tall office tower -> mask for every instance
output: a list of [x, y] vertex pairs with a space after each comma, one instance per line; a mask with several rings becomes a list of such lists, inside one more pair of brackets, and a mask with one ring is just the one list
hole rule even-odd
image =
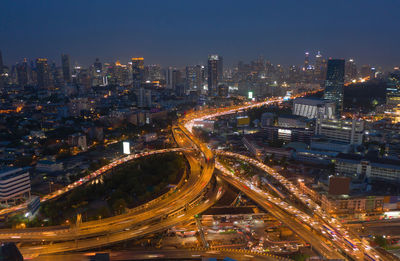
[[307, 70], [310, 64], [309, 61], [309, 52], [305, 52], [304, 67], [305, 70]]
[[161, 72], [161, 68], [160, 65], [156, 64], [152, 64], [152, 65], [145, 66], [145, 78], [143, 78], [147, 81], [153, 82], [154, 81], [159, 81], [163, 79], [164, 78]]
[[320, 51], [319, 50], [315, 58], [315, 79], [317, 82], [321, 82], [322, 81], [324, 77], [323, 76], [323, 59], [321, 53], [320, 55]]
[[137, 107], [140, 108], [151, 107], [152, 105], [151, 94], [151, 90], [147, 90], [143, 88], [139, 88], [136, 93], [137, 93]]
[[92, 86], [98, 86], [103, 85], [103, 71], [102, 64], [97, 57], [94, 63], [91, 67], [91, 74]]
[[222, 81], [223, 65], [223, 60], [221, 56], [217, 55], [209, 55], [208, 60], [208, 95], [211, 96], [216, 96], [217, 94], [218, 83]]
[[62, 54], [61, 56], [62, 68], [63, 74], [63, 78], [65, 83], [71, 83], [71, 73], [70, 58], [68, 54]]
[[37, 58], [36, 61], [36, 66], [37, 80], [38, 88], [43, 89], [49, 89], [51, 85], [50, 81], [50, 77], [48, 65], [47, 60], [46, 58]]
[[324, 98], [330, 100], [335, 101], [336, 105], [336, 114], [339, 116], [343, 109], [343, 91], [344, 79], [345, 59], [329, 59], [328, 62], [327, 72], [325, 84]]
[[357, 68], [355, 63], [353, 59], [348, 59], [350, 60], [346, 61], [345, 68], [345, 78], [346, 82], [351, 80], [356, 79], [357, 75]]
[[386, 104], [392, 107], [394, 107], [400, 105], [400, 72], [395, 72], [389, 73], [386, 94]]
[[23, 87], [27, 85], [28, 83], [28, 64], [26, 58], [25, 58], [23, 62], [18, 64], [17, 67], [17, 72], [18, 84]]
[[96, 59], [93, 65], [95, 70], [96, 70], [97, 73], [101, 73], [102, 71], [102, 64], [99, 60], [99, 58], [96, 58]]
[[134, 89], [138, 89], [142, 87], [142, 84], [144, 80], [144, 58], [142, 57], [136, 57], [138, 58], [133, 58], [131, 59], [132, 63], [132, 73], [133, 87]]
[[181, 71], [177, 69], [174, 69], [172, 73], [172, 84], [174, 89], [177, 96], [184, 96], [186, 91], [185, 88], [185, 86]]
[[196, 90], [194, 91], [201, 90], [202, 88], [202, 66], [198, 65], [194, 66], [187, 66], [186, 69], [186, 86], [187, 90], [191, 91]]
[[173, 81], [173, 74], [174, 68], [172, 67], [168, 67], [166, 71], [165, 71], [166, 87], [168, 89], [172, 89], [174, 88]]

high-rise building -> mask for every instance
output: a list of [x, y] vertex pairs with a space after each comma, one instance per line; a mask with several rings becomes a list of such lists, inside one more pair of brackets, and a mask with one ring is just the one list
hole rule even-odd
[[348, 59], [350, 60], [346, 61], [345, 70], [345, 79], [346, 81], [350, 81], [357, 78], [357, 68], [354, 59]]
[[50, 77], [47, 59], [45, 58], [37, 58], [36, 61], [36, 66], [37, 80], [38, 88], [43, 89], [49, 89], [51, 85], [50, 81]]
[[25, 87], [28, 83], [28, 66], [27, 61], [25, 58], [23, 62], [18, 64], [17, 67], [17, 72], [18, 84], [23, 87], [24, 85]]
[[304, 68], [306, 70], [307, 70], [310, 64], [309, 59], [309, 52], [305, 52]]
[[63, 78], [65, 83], [71, 83], [71, 71], [70, 58], [68, 54], [62, 54], [61, 56], [62, 68], [63, 74]]
[[318, 82], [322, 82], [323, 78], [324, 67], [323, 58], [320, 52], [319, 50], [315, 58], [315, 81]]
[[222, 80], [223, 66], [223, 60], [221, 56], [217, 55], [209, 55], [208, 60], [208, 95], [211, 96], [215, 96], [217, 95], [217, 91], [218, 85]]
[[142, 83], [144, 82], [144, 58], [142, 57], [131, 58], [132, 64], [132, 72], [133, 88], [138, 89], [142, 87]]
[[343, 59], [329, 59], [328, 62], [326, 79], [325, 84], [324, 98], [330, 100], [335, 101], [336, 105], [336, 112], [339, 116], [343, 109], [343, 90], [344, 82], [345, 60]]
[[387, 86], [386, 91], [386, 104], [394, 107], [400, 105], [400, 72], [394, 72], [389, 74]]
[[173, 74], [174, 68], [172, 67], [168, 67], [165, 74], [167, 75], [165, 75], [166, 83], [166, 88], [168, 89], [172, 89], [174, 88], [173, 81]]
[[228, 85], [224, 84], [220, 84], [218, 87], [218, 97], [224, 98], [228, 97], [229, 92], [229, 88]]
[[202, 89], [203, 82], [202, 77], [203, 71], [202, 73], [203, 67], [204, 66], [198, 65], [194, 66], [187, 66], [186, 69], [186, 86], [187, 90], [191, 91], [193, 90], [197, 91]]

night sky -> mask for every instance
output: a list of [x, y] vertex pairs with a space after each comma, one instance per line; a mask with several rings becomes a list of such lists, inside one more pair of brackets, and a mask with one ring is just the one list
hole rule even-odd
[[251, 1], [215, 0], [211, 1], [191, 0], [181, 1], [169, 0], [115, 1], [93, 0], [2, 0], [0, 10], [0, 48], [6, 65], [10, 65], [24, 58], [33, 59], [39, 57], [46, 57], [60, 64], [60, 53], [68, 53], [73, 61], [85, 66], [91, 64], [97, 56], [103, 61], [114, 61], [118, 59], [125, 64], [132, 56], [144, 56], [146, 64], [158, 63], [164, 66], [170, 65], [181, 66], [188, 64], [204, 64], [209, 53], [217, 53], [223, 56], [225, 64], [232, 64], [240, 60], [248, 61], [262, 55], [273, 63], [290, 64], [302, 64], [305, 51], [309, 51], [314, 56], [319, 49], [325, 57], [344, 58], [354, 58], [359, 65], [368, 63], [372, 65], [387, 68], [400, 64], [400, 0], [363, 1], [353, 0], [320, 1], [292, 0], [270, 0]]

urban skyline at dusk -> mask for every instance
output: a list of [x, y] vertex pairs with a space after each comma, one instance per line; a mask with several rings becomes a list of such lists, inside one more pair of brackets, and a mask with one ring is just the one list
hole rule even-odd
[[126, 260], [263, 261], [400, 261], [400, 67], [399, 0], [329, 1], [206, 0], [202, 1], [120, 0], [52, 0], [3, 0], [0, 12], [0, 259], [5, 261], [44, 260], [95, 261]]
[[339, 1], [328, 3], [314, 1], [286, 3], [282, 2], [256, 1], [252, 6], [240, 1], [225, 1], [196, 3], [175, 1], [129, 2], [116, 1], [112, 6], [106, 1], [98, 1], [94, 4], [87, 2], [74, 1], [62, 2], [36, 1], [4, 1], [0, 18], [0, 46], [5, 64], [14, 64], [25, 58], [33, 60], [41, 56], [57, 62], [61, 53], [70, 53], [73, 64], [88, 66], [97, 57], [104, 61], [110, 62], [118, 60], [125, 63], [132, 57], [144, 56], [149, 63], [165, 66], [183, 66], [189, 64], [204, 64], [209, 53], [218, 53], [224, 56], [226, 66], [232, 66], [240, 60], [246, 61], [261, 56], [275, 64], [289, 65], [302, 63], [304, 52], [308, 51], [313, 57], [318, 50], [326, 57], [350, 59], [354, 58], [359, 65], [368, 64], [385, 69], [393, 68], [400, 57], [398, 50], [400, 38], [396, 32], [399, 19], [395, 11], [400, 7], [397, 1], [384, 1], [378, 4], [374, 1]]

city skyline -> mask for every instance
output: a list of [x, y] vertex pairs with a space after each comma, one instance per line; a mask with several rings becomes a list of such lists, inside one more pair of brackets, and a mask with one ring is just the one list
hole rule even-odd
[[[319, 50], [325, 58], [354, 58], [358, 65], [367, 64], [388, 69], [397, 65], [400, 54], [396, 51], [400, 38], [392, 33], [396, 28], [395, 2], [389, 0], [386, 4], [378, 5], [371, 1], [363, 2], [320, 4], [316, 2], [286, 4], [259, 2], [255, 5], [246, 5], [235, 2], [220, 1], [208, 9], [210, 1], [200, 5], [179, 2], [125, 3], [118, 2], [113, 6], [108, 6], [104, 1], [98, 1], [96, 6], [81, 2], [78, 8], [74, 1], [55, 3], [45, 1], [32, 3], [5, 1], [0, 21], [3, 25], [0, 35], [3, 40], [0, 45], [5, 65], [11, 65], [26, 58], [33, 60], [39, 57], [45, 57], [58, 63], [61, 52], [71, 55], [71, 62], [86, 66], [92, 63], [97, 56], [102, 61], [111, 61], [120, 60], [125, 63], [132, 57], [145, 57], [149, 63], [167, 66], [183, 66], [187, 64], [206, 64], [208, 54], [218, 53], [223, 56], [226, 65], [230, 66], [241, 60], [247, 61], [261, 55], [275, 64], [289, 65], [303, 63], [304, 52], [309, 52], [312, 59]], [[394, 8], [386, 8], [388, 4]]]

